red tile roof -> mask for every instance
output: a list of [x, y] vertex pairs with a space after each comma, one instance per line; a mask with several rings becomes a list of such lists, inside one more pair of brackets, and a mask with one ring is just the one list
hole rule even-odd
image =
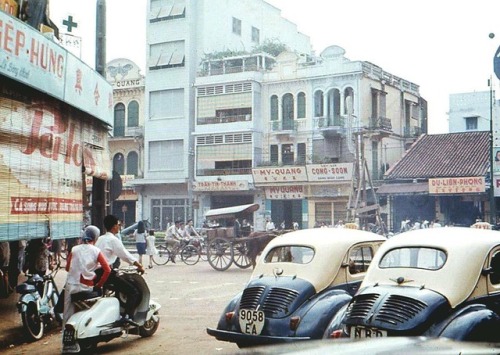
[[422, 135], [417, 140], [400, 160], [390, 168], [384, 176], [384, 180], [402, 180], [422, 178], [451, 177], [480, 176], [485, 176], [488, 172], [490, 160], [490, 136], [488, 131], [468, 132], [428, 135]]

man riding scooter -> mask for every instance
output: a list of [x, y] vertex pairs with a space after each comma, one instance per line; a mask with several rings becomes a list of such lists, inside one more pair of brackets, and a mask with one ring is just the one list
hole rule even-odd
[[[113, 265], [118, 257], [132, 265], [136, 266], [139, 273], [144, 274], [144, 269], [137, 259], [128, 252], [124, 246], [121, 240], [114, 235], [119, 232], [119, 221], [114, 215], [108, 215], [103, 219], [103, 224], [106, 230], [105, 234], [99, 237], [95, 245], [101, 250], [109, 265]], [[112, 271], [105, 285], [112, 284], [115, 291], [126, 295], [125, 307], [125, 313], [122, 319], [123, 322], [128, 322], [132, 319], [135, 308], [141, 296], [140, 292], [136, 286], [133, 283], [126, 279], [118, 276], [115, 271]], [[99, 274], [99, 270], [95, 271]]]

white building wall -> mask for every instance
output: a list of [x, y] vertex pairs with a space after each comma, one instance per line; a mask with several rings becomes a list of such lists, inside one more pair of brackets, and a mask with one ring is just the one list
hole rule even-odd
[[[481, 92], [475, 92], [451, 94], [449, 102], [449, 131], [450, 133], [471, 131], [490, 131], [490, 91], [483, 91]], [[466, 121], [468, 117], [477, 117], [477, 129], [467, 129]], [[494, 115], [497, 115], [495, 101], [493, 91], [493, 104], [492, 111]]]

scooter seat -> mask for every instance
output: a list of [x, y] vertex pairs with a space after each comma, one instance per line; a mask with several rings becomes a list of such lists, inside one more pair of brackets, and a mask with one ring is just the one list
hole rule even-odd
[[82, 291], [77, 293], [71, 294], [71, 301], [74, 302], [78, 302], [87, 300], [100, 297], [103, 295], [100, 292], [96, 291]]

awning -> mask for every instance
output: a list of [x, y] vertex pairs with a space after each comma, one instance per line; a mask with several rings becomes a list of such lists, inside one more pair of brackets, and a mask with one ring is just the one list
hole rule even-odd
[[429, 192], [428, 186], [428, 182], [422, 182], [420, 183], [389, 183], [381, 185], [377, 190], [377, 194], [405, 195], [412, 194], [423, 194]]
[[223, 208], [209, 210], [205, 215], [206, 218], [223, 218], [238, 217], [238, 215], [246, 214], [254, 212], [259, 209], [259, 204], [248, 204], [246, 205], [242, 205]]

